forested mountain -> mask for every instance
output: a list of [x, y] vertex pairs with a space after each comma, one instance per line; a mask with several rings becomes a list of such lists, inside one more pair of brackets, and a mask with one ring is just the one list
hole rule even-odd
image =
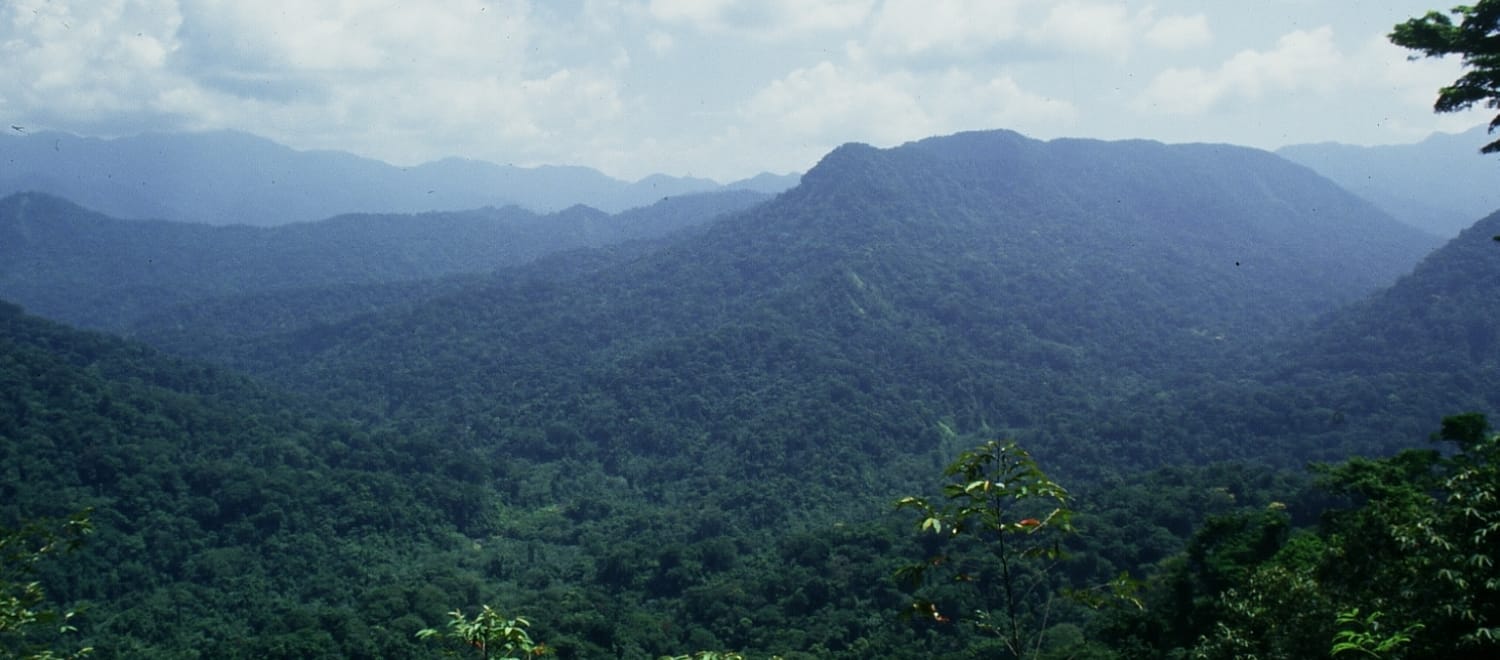
[[796, 186], [800, 182], [801, 174], [795, 174], [777, 175], [764, 172], [753, 177], [726, 184], [725, 188], [736, 190], [749, 190], [774, 195]]
[[[474, 534], [496, 497], [474, 478], [448, 473], [470, 459], [419, 434], [372, 433], [314, 413], [314, 404], [287, 397], [224, 372], [178, 361], [111, 337], [68, 330], [0, 304], [0, 530], [12, 529], [17, 521], [65, 515], [90, 507], [96, 531], [82, 548], [36, 575], [52, 593], [87, 612], [82, 640], [96, 647], [98, 657], [311, 657], [341, 647], [356, 655], [394, 657], [422, 652], [411, 635], [420, 627], [436, 622], [455, 594], [474, 585], [444, 554], [464, 545], [462, 533]], [[12, 630], [5, 630], [0, 649], [11, 653]]]
[[1297, 341], [1291, 355], [1302, 369], [1333, 369], [1366, 376], [1400, 370], [1430, 373], [1493, 370], [1500, 366], [1500, 331], [1493, 319], [1500, 317], [1500, 258], [1500, 244], [1492, 238], [1500, 233], [1500, 211], [1474, 224], [1418, 265], [1414, 272], [1374, 295], [1333, 314]]
[[1435, 134], [1416, 144], [1366, 147], [1333, 143], [1293, 145], [1278, 149], [1278, 155], [1307, 166], [1380, 207], [1398, 220], [1447, 238], [1454, 236], [1480, 218], [1500, 209], [1500, 187], [1494, 184], [1500, 177], [1500, 161], [1479, 156], [1477, 148], [1488, 140], [1485, 126], [1479, 126], [1460, 134]]
[[[965, 432], [992, 428], [1053, 438], [1040, 447], [1151, 466], [1180, 451], [1240, 455], [1244, 445], [1203, 446], [1203, 419], [1148, 439], [1141, 428], [1119, 428], [1109, 440], [1063, 437], [1098, 430], [1098, 416], [1132, 397], [1152, 395], [1208, 373], [1227, 382], [1247, 369], [1264, 340], [1392, 282], [1431, 248], [1433, 241], [1305, 170], [1264, 152], [1223, 146], [1030, 140], [1010, 132], [940, 137], [884, 151], [853, 144], [831, 153], [792, 191], [641, 258], [563, 284], [508, 276], [403, 312], [298, 333], [241, 349], [233, 360], [296, 388], [452, 426], [474, 442], [497, 443], [529, 455], [591, 455], [639, 480], [693, 472], [694, 452], [723, 453], [757, 474], [781, 473], [788, 464], [819, 465], [849, 451], [885, 457], [928, 446], [943, 423]], [[626, 467], [642, 452], [673, 457]]]
[[[1492, 406], [1496, 383], [1490, 292], [1500, 216], [1490, 217], [1445, 247], [1304, 168], [1262, 151], [1226, 146], [1032, 139], [1002, 131], [938, 137], [884, 150], [851, 143], [829, 154], [790, 192], [704, 221], [695, 211], [677, 216], [692, 226], [655, 239], [552, 252], [523, 264], [441, 279], [338, 284], [335, 266], [319, 271], [325, 285], [202, 299], [143, 318], [131, 330], [163, 350], [219, 362], [214, 368], [0, 309], [1, 447], [0, 524], [93, 506], [100, 533], [38, 576], [60, 606], [90, 605], [77, 637], [104, 657], [408, 657], [439, 650], [412, 637], [456, 607], [472, 614], [481, 602], [533, 618], [532, 633], [563, 658], [641, 657], [736, 648], [759, 658], [964, 658], [1005, 653], [974, 609], [995, 604], [997, 565], [983, 547], [915, 531], [915, 520], [891, 507], [897, 496], [936, 492], [944, 465], [980, 439], [1016, 437], [1073, 493], [1078, 533], [1059, 565], [1015, 565], [1040, 657], [1154, 657], [1191, 648], [1221, 620], [1254, 631], [1214, 605], [1248, 570], [1290, 544], [1287, 531], [1348, 500], [1309, 488], [1307, 477], [1274, 470], [1413, 446], [1456, 406]], [[141, 254], [129, 233], [168, 225], [107, 220], [43, 195], [10, 197], [12, 223], [0, 248], [42, 234], [86, 256]], [[404, 248], [440, 261], [406, 221], [486, 226], [512, 209], [465, 214], [341, 217], [326, 227], [384, 226]], [[1122, 571], [1166, 578], [1122, 614], [1088, 610], [1089, 597]], [[915, 611], [897, 570], [923, 560], [962, 571], [918, 590], [934, 609]], [[283, 245], [341, 249], [337, 240], [314, 242], [318, 223], [277, 229]], [[586, 227], [620, 218], [574, 208], [548, 221]], [[106, 276], [70, 261], [79, 291]], [[1326, 622], [1301, 627], [1313, 648], [1328, 638]], [[1017, 532], [1043, 525], [1015, 514]], [[1320, 617], [1347, 603], [1315, 602]]]
[[[105, 214], [125, 218], [155, 218], [182, 222], [268, 226], [311, 221], [356, 212], [414, 213], [515, 205], [539, 212], [554, 212], [579, 203], [613, 213], [653, 203], [666, 197], [719, 190], [712, 180], [654, 175], [629, 184], [588, 168], [552, 166], [529, 168], [452, 158], [411, 167], [400, 167], [342, 152], [294, 150], [253, 135], [228, 131], [200, 133], [149, 134], [113, 139], [99, 139], [52, 132], [23, 133], [8, 131], [0, 137], [0, 196], [21, 192], [42, 192], [66, 198]], [[762, 175], [728, 187], [774, 194], [796, 183], [795, 176]]]
[[578, 205], [546, 216], [514, 207], [412, 215], [346, 215], [315, 222], [262, 228], [244, 226], [220, 227], [180, 222], [120, 220], [89, 211], [64, 200], [41, 194], [17, 194], [0, 200], [0, 294], [37, 314], [81, 326], [120, 332], [176, 306], [214, 298], [345, 285], [369, 285], [418, 280], [465, 273], [479, 273], [523, 263], [553, 252], [657, 237], [763, 201], [767, 197], [751, 191], [728, 191], [667, 198], [653, 205], [613, 215]]
[[[904, 598], [889, 576], [897, 565], [922, 551], [883, 499], [814, 480], [801, 486], [823, 504], [799, 511], [767, 482], [694, 478], [635, 484], [604, 471], [597, 460], [534, 461], [409, 420], [375, 429], [323, 416], [315, 402], [288, 397], [221, 371], [180, 361], [107, 336], [72, 331], [0, 303], [0, 466], [0, 533], [23, 521], [90, 508], [95, 531], [78, 551], [50, 561], [34, 576], [61, 605], [83, 612], [72, 635], [42, 635], [32, 641], [66, 649], [90, 645], [101, 658], [431, 657], [439, 650], [413, 637], [452, 608], [499, 602], [534, 615], [536, 633], [564, 658], [651, 657], [672, 651], [733, 646], [777, 651], [796, 660], [868, 654], [907, 658], [960, 657], [975, 635], [931, 635], [893, 618]], [[1091, 560], [1073, 571], [1091, 577], [1173, 552], [1188, 520], [1226, 510], [1237, 494], [1250, 503], [1297, 486], [1253, 470], [1179, 468], [1142, 479], [1098, 487], [1082, 524], [1099, 532], [1080, 548]], [[930, 468], [890, 465], [878, 490], [912, 487], [910, 476]], [[1123, 546], [1109, 530], [1126, 515], [1141, 540]], [[0, 631], [0, 647], [14, 652], [15, 630]], [[850, 469], [867, 469], [851, 456]]]
[[1500, 318], [1500, 300], [1494, 295], [1500, 285], [1500, 244], [1492, 239], [1500, 230], [1500, 212], [1479, 221], [1432, 255], [1392, 286], [1332, 314], [1281, 344], [1263, 380], [1304, 396], [1319, 397], [1384, 419], [1388, 426], [1406, 425], [1408, 432], [1434, 411], [1491, 411], [1500, 406], [1500, 328], [1493, 319]]

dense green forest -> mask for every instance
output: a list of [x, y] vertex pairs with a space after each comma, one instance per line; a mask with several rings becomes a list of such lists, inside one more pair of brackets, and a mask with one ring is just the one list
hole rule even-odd
[[[1263, 152], [1229, 146], [1029, 139], [1006, 131], [939, 137], [885, 150], [850, 144], [831, 153], [794, 189], [766, 202], [692, 208], [651, 234], [559, 243], [486, 267], [344, 281], [290, 259], [255, 263], [287, 281], [225, 279], [185, 300], [179, 290], [135, 293], [144, 313], [115, 328], [146, 343], [71, 329], [7, 306], [0, 310], [1, 528], [88, 511], [94, 530], [75, 551], [49, 554], [7, 585], [32, 578], [77, 630], [0, 628], [0, 649], [93, 647], [93, 657], [421, 657], [462, 650], [448, 612], [525, 617], [542, 649], [563, 658], [652, 657], [735, 650], [756, 658], [1183, 657], [1320, 657], [1341, 643], [1395, 657], [1483, 657], [1493, 652], [1497, 582], [1486, 535], [1495, 524], [1495, 437], [1481, 417], [1498, 403], [1494, 241], [1500, 215], [1489, 216], [1444, 247], [1305, 169]], [[109, 220], [50, 197], [9, 197], [0, 235], [46, 235], [59, 247], [79, 221], [122, 236], [137, 254], [162, 254], [162, 225]], [[41, 309], [61, 309], [73, 290], [119, 283], [62, 259], [49, 271], [25, 271]], [[984, 446], [1051, 499], [972, 466]], [[985, 519], [942, 509], [966, 497], [998, 513]], [[394, 226], [402, 218], [360, 215], [327, 227]], [[169, 260], [153, 278], [191, 282], [192, 268]], [[278, 255], [309, 248], [290, 232], [276, 235]], [[931, 506], [918, 513], [894, 505], [907, 496]]]

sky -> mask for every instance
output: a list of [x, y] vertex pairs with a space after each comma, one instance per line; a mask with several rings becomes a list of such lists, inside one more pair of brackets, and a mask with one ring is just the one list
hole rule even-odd
[[1169, 142], [1222, 142], [1272, 149], [1288, 144], [1330, 141], [1367, 145], [1413, 143], [1434, 132], [1459, 132], [1488, 120], [1482, 112], [1436, 115], [1430, 109], [1437, 89], [1463, 73], [1458, 60], [1416, 60], [1384, 39], [1394, 24], [1457, 0], [1163, 0], [1155, 2], [1072, 0], [0, 0], [0, 125], [113, 138], [148, 131], [240, 130], [297, 148], [343, 150], [404, 166], [455, 156], [515, 165], [585, 165], [630, 181], [655, 172], [732, 181], [762, 172], [805, 171], [839, 143], [862, 142], [883, 147], [957, 131], [1005, 128], [1034, 137], [1146, 138]]

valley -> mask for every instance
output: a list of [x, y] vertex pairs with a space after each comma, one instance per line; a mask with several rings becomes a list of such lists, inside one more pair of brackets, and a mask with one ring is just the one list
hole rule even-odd
[[[1444, 425], [1444, 416], [1497, 409], [1496, 213], [1447, 240], [1402, 222], [1325, 178], [1268, 152], [1226, 145], [1032, 138], [1004, 130], [931, 137], [884, 149], [856, 143], [835, 148], [785, 192], [719, 191], [673, 197], [613, 214], [577, 205], [544, 215], [515, 207], [422, 213], [356, 214], [268, 227], [118, 219], [46, 193], [14, 193], [0, 206], [0, 332], [1, 434], [0, 521], [58, 518], [88, 508], [96, 531], [76, 552], [42, 563], [37, 576], [51, 598], [84, 612], [77, 633], [40, 642], [89, 644], [97, 657], [426, 657], [440, 650], [415, 634], [487, 603], [531, 619], [530, 634], [561, 658], [649, 657], [734, 648], [756, 658], [962, 658], [1005, 653], [970, 613], [996, 598], [942, 582], [913, 591], [892, 577], [910, 562], [979, 551], [961, 538], [949, 549], [894, 502], [939, 493], [944, 466], [985, 440], [1013, 439], [1069, 493], [1077, 531], [1062, 541], [1067, 559], [1017, 570], [1032, 597], [1020, 605], [1041, 657], [1151, 657], [1209, 647], [1216, 621], [1254, 629], [1214, 605], [1234, 579], [1312, 542], [1337, 511], [1361, 512], [1353, 466], [1307, 471], [1309, 462], [1382, 461], [1442, 431], [1477, 456], [1485, 444]], [[1125, 571], [1146, 583], [1112, 605], [1064, 593], [1101, 593]], [[1370, 596], [1329, 586], [1318, 614]], [[935, 603], [932, 616], [901, 616], [916, 595]], [[973, 574], [997, 579], [982, 550]]]

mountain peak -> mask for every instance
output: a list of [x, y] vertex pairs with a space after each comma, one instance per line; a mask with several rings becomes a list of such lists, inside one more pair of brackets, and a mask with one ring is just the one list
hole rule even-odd
[[886, 151], [865, 143], [851, 142], [840, 145], [828, 153], [803, 175], [802, 184], [814, 187], [823, 183], [837, 180], [847, 172], [865, 167], [873, 160], [881, 158]]

